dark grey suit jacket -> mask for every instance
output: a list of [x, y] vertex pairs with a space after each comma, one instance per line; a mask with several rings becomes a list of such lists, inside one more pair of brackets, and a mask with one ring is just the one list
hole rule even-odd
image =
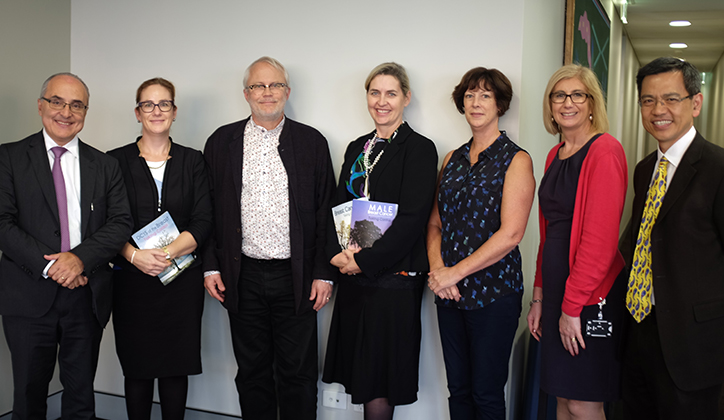
[[[662, 349], [667, 368], [676, 385], [687, 392], [721, 384], [724, 380], [724, 149], [710, 143], [698, 133], [683, 157], [668, 188], [651, 234], [653, 279], [656, 314]], [[629, 267], [632, 259], [647, 193], [657, 159], [657, 152], [653, 152], [637, 164], [634, 175], [634, 197], [631, 227], [622, 239], [622, 251]]]
[[[0, 264], [0, 315], [41, 317], [49, 310], [60, 286], [51, 279], [43, 278], [42, 273], [48, 262], [43, 256], [60, 252], [60, 226], [53, 179], [42, 131], [17, 142], [0, 145], [0, 250], [4, 251]], [[107, 324], [111, 311], [112, 272], [107, 263], [130, 237], [132, 223], [124, 184], [117, 161], [79, 140], [79, 158], [81, 181], [81, 243], [70, 251], [83, 262], [93, 297], [94, 312], [101, 326]]]
[[[312, 309], [314, 302], [309, 301], [312, 281], [316, 279], [332, 279], [336, 270], [329, 262], [324, 251], [326, 237], [327, 219], [331, 217], [330, 199], [334, 189], [334, 178], [327, 140], [315, 129], [287, 118], [280, 136], [278, 150], [287, 173], [289, 185], [290, 233], [292, 275], [296, 312], [301, 313]], [[206, 244], [203, 256], [204, 271], [219, 271], [226, 288], [224, 306], [235, 314], [238, 310], [238, 283], [241, 266], [241, 246], [243, 234], [240, 211], [244, 144], [242, 139], [248, 118], [219, 128], [209, 137], [204, 150], [204, 156], [208, 167], [214, 211], [214, 232]]]

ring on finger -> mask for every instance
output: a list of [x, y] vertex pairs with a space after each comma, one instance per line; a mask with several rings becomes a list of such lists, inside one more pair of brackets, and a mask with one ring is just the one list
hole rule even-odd
[[576, 337], [571, 337], [571, 341], [575, 343], [576, 341]]

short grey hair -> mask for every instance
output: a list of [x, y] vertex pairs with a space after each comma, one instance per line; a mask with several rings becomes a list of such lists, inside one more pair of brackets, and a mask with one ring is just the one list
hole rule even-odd
[[56, 77], [63, 76], [68, 76], [73, 78], [77, 80], [84, 86], [88, 100], [89, 101], [90, 96], [88, 87], [84, 81], [78, 76], [72, 73], [68, 72], [61, 72], [52, 75], [46, 79], [42, 85], [39, 99], [45, 97], [47, 90], [50, 81]]
[[287, 87], [290, 87], [290, 81], [288, 73], [283, 65], [277, 60], [273, 58], [267, 56], [263, 56], [256, 60], [247, 67], [244, 73], [243, 78], [243, 86], [245, 90], [248, 85], [248, 81], [250, 74], [251, 68], [257, 64], [262, 63], [270, 64], [269, 65], [283, 73], [285, 78], [285, 82], [287, 85]]

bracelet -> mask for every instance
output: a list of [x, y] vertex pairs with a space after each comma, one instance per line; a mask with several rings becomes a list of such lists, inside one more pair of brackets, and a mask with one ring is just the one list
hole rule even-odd
[[133, 264], [134, 258], [138, 249], [135, 249], [134, 247], [134, 252], [133, 250], [132, 256], [130, 260], [130, 263]]
[[529, 306], [533, 307], [531, 306], [536, 303], [541, 303], [542, 301], [542, 299], [533, 299], [532, 301], [531, 299]]
[[171, 258], [170, 253], [167, 248], [167, 246], [165, 246], [161, 249], [166, 253], [166, 260], [170, 260]]

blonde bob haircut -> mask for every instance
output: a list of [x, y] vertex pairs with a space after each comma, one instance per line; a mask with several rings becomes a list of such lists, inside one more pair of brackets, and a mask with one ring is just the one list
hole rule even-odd
[[562, 67], [555, 72], [551, 77], [546, 88], [543, 100], [543, 114], [544, 126], [549, 133], [555, 135], [561, 133], [560, 128], [554, 119], [552, 113], [550, 96], [556, 84], [562, 80], [576, 78], [585, 86], [586, 92], [591, 96], [586, 100], [590, 101], [592, 119], [591, 123], [595, 132], [600, 133], [608, 132], [609, 124], [605, 103], [600, 83], [594, 72], [590, 69], [577, 64], [570, 64]]

